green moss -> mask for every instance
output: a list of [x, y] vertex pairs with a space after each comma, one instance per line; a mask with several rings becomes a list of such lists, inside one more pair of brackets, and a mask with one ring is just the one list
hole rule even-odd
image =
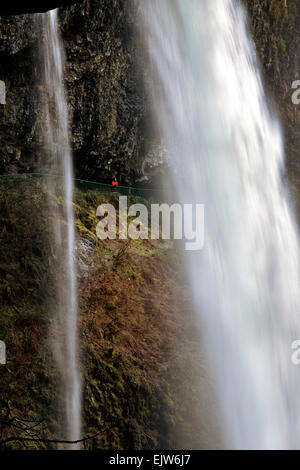
[[[81, 314], [82, 354], [84, 382], [84, 399], [85, 435], [102, 434], [85, 444], [87, 448], [116, 449], [171, 447], [170, 433], [176, 414], [172, 392], [167, 382], [161, 375], [159, 367], [162, 360], [166, 360], [164, 349], [173, 336], [172, 331], [163, 326], [170, 311], [168, 288], [170, 273], [165, 271], [166, 265], [160, 244], [140, 240], [128, 243], [119, 241], [100, 242], [96, 237], [96, 207], [103, 202], [111, 202], [117, 209], [118, 199], [115, 193], [101, 194], [97, 192], [82, 193], [77, 190], [74, 204], [78, 237], [88, 238], [93, 241], [93, 249], [89, 256], [94, 265], [86, 280], [81, 280]], [[54, 290], [55, 280], [55, 264], [51, 250], [49, 198], [46, 188], [33, 192], [33, 187], [28, 182], [24, 185], [8, 184], [7, 190], [0, 193], [0, 216], [1, 220], [0, 243], [1, 262], [0, 295], [1, 316], [0, 321], [0, 338], [6, 342], [9, 354], [8, 365], [2, 375], [0, 385], [0, 415], [5, 413], [6, 399], [10, 402], [13, 415], [25, 419], [44, 422], [39, 428], [39, 434], [47, 439], [61, 437], [60, 427], [61, 399], [58, 383], [58, 374], [48, 342], [51, 325], [51, 294]], [[50, 205], [56, 209], [62, 207], [63, 201], [59, 195], [50, 200]], [[5, 446], [14, 449], [24, 448], [24, 444], [15, 442]], [[20, 435], [20, 431], [7, 427], [6, 435]], [[33, 449], [50, 447], [42, 443], [27, 445]], [[104, 254], [108, 256], [109, 262], [103, 265]], [[142, 200], [130, 197], [130, 204]]]

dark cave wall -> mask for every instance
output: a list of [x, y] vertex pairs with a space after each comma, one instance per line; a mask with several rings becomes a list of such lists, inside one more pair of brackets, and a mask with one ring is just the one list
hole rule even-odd
[[132, 7], [133, 2], [125, 2], [101, 0], [86, 1], [84, 7], [75, 6], [63, 11], [61, 17], [63, 34], [67, 55], [66, 78], [72, 127], [72, 135], [75, 165], [79, 176], [102, 181], [110, 180], [115, 173], [121, 181], [128, 183], [136, 179], [141, 168], [142, 123], [145, 112], [145, 101], [141, 79], [135, 65], [135, 46], [133, 40], [133, 29], [134, 16]]
[[[123, 184], [138, 184], [142, 182], [155, 186], [164, 169], [163, 154], [159, 140], [151, 131], [149, 106], [143, 84], [143, 64], [137, 60], [142, 47], [137, 32], [137, 13], [133, 0], [84, 0], [84, 2], [60, 9], [60, 22], [66, 50], [65, 80], [69, 106], [76, 177], [106, 182], [115, 174]], [[43, 120], [40, 98], [43, 86], [38, 58], [38, 43], [41, 33], [34, 22], [33, 14], [14, 17], [0, 17], [0, 79], [5, 81], [7, 89], [7, 105], [0, 105], [0, 173], [9, 173], [39, 171], [43, 165], [43, 148], [41, 140], [41, 131]], [[300, 168], [298, 149], [300, 145], [299, 116], [300, 106], [292, 104], [292, 82], [299, 78], [300, 25], [299, 0], [242, 0], [249, 13], [249, 27], [253, 35], [270, 103], [276, 108], [283, 124], [287, 153], [287, 166], [290, 174], [299, 176]]]
[[[76, 176], [85, 179], [100, 181], [110, 181], [113, 175], [117, 175], [119, 180], [125, 184], [151, 183], [155, 185], [155, 180], [162, 167], [162, 159], [159, 147], [147, 130], [150, 114], [143, 86], [143, 69], [137, 66], [137, 55], [140, 49], [136, 33], [136, 12], [133, 0], [86, 0], [82, 3], [60, 9], [60, 24], [66, 50], [65, 80], [70, 116], [71, 135]], [[7, 90], [7, 104], [0, 107], [0, 173], [33, 172], [43, 169], [43, 148], [41, 140], [43, 121], [42, 109], [39, 98], [43, 85], [38, 57], [38, 43], [41, 33], [32, 14], [0, 18], [0, 79], [5, 81]]]
[[142, 68], [137, 65], [140, 48], [136, 33], [137, 13], [133, 0], [121, 2], [117, 0], [95, 0], [86, 2], [84, 7], [75, 6], [62, 12], [62, 28], [68, 60], [66, 66], [66, 80], [72, 125], [72, 135], [75, 164], [78, 175], [96, 180], [106, 181], [116, 174], [122, 183], [136, 183], [141, 179], [146, 182], [153, 179], [162, 162], [157, 160], [154, 142], [147, 138], [146, 129], [149, 118], [148, 105], [143, 83]]
[[33, 26], [32, 18], [26, 15], [18, 17], [0, 17], [0, 79], [4, 81], [6, 86], [6, 104], [0, 106], [0, 174], [7, 173], [25, 172], [34, 168], [37, 155], [37, 143], [38, 139], [37, 132], [39, 108], [36, 81], [36, 72], [35, 57], [33, 45], [37, 42], [37, 34]]
[[13, 15], [17, 15], [29, 13], [45, 12], [55, 8], [71, 5], [75, 3], [81, 3], [82, 0], [32, 0], [26, 0], [21, 3], [19, 0], [10, 0], [10, 2], [0, 5], [0, 16]]

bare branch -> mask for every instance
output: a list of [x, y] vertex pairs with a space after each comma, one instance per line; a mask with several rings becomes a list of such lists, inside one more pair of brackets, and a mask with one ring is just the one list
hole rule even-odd
[[54, 443], [71, 444], [75, 444], [82, 443], [100, 436], [112, 428], [108, 428], [103, 431], [91, 436], [78, 440], [73, 441], [65, 440], [48, 439], [23, 437], [11, 437], [4, 440], [0, 441], [0, 445], [6, 444], [7, 443], [16, 441], [23, 442], [27, 442], [48, 443]]

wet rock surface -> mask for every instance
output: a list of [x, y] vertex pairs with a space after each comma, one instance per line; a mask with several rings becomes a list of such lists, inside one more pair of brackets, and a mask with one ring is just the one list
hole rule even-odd
[[[136, 12], [133, 1], [86, 0], [82, 3], [60, 9], [60, 22], [66, 50], [65, 82], [68, 99], [76, 177], [109, 182], [114, 174], [124, 184], [153, 184], [162, 167], [161, 151], [158, 144], [149, 131], [150, 114], [143, 83], [143, 68], [137, 65], [139, 53], [141, 49], [136, 32]], [[43, 87], [38, 44], [42, 33], [33, 14], [0, 18], [0, 79], [5, 81], [7, 90], [7, 103], [1, 107], [0, 136], [0, 173], [9, 173], [39, 171], [43, 164], [43, 146], [40, 140], [40, 131], [44, 118], [39, 104]]]
[[[144, 47], [137, 32], [138, 14], [133, 0], [85, 0], [80, 3], [60, 9], [60, 22], [66, 50], [65, 81], [68, 100], [76, 177], [108, 183], [115, 174], [122, 184], [145, 186], [158, 186], [167, 166], [162, 145], [152, 125], [150, 107], [144, 85], [145, 71], [139, 56]], [[38, 46], [42, 34], [33, 15], [0, 17], [0, 80], [5, 81], [7, 92], [6, 105], [0, 105], [0, 173], [29, 172], [47, 170], [43, 156], [43, 144], [40, 137], [44, 119], [40, 102], [43, 91]], [[286, 145], [288, 170], [290, 174], [299, 176], [300, 168], [298, 150], [300, 143], [299, 118], [299, 108], [292, 103], [292, 83], [299, 78], [300, 70], [299, 63], [300, 37], [299, 32], [300, 8], [297, 0], [291, 0], [278, 2], [273, 0], [242, 0], [249, 13], [249, 27], [253, 35], [264, 78], [267, 93], [283, 124]]]

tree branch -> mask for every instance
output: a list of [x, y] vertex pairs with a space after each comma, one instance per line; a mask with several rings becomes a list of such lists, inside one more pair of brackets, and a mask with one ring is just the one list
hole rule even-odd
[[16, 441], [23, 442], [30, 442], [53, 443], [72, 444], [76, 444], [88, 441], [89, 440], [97, 437], [104, 434], [104, 433], [113, 428], [108, 428], [103, 431], [91, 436], [78, 440], [73, 441], [65, 440], [47, 439], [37, 438], [15, 437], [8, 438], [0, 441], [0, 445], [6, 444], [7, 443]]

